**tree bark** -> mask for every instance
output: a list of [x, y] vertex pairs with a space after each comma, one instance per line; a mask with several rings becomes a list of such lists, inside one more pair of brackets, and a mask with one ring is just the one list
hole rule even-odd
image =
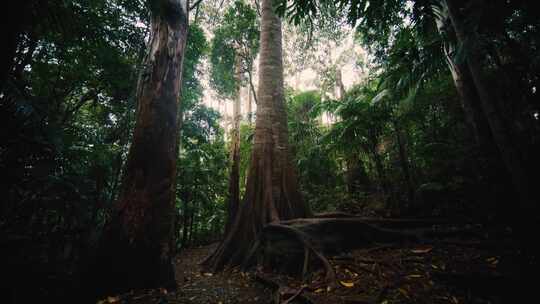
[[479, 96], [483, 112], [488, 122], [495, 142], [499, 150], [502, 159], [511, 176], [512, 181], [514, 188], [519, 196], [520, 209], [525, 214], [536, 214], [537, 208], [534, 194], [532, 190], [532, 179], [533, 175], [527, 172], [527, 167], [522, 155], [519, 150], [519, 143], [515, 142], [512, 132], [512, 127], [504, 122], [503, 115], [497, 107], [505, 102], [497, 91], [488, 82], [485, 76], [482, 68], [481, 51], [480, 46], [477, 42], [478, 38], [475, 33], [467, 30], [460, 9], [459, 1], [454, 0], [446, 0], [451, 21], [455, 31], [458, 42], [463, 45], [467, 64]]
[[388, 185], [383, 163], [381, 157], [378, 152], [376, 146], [373, 146], [366, 149], [371, 155], [375, 164], [375, 169], [377, 172], [377, 174], [379, 182], [379, 186], [382, 191], [384, 195], [388, 195], [389, 193]]
[[292, 163], [288, 144], [287, 123], [284, 100], [281, 21], [274, 13], [272, 7], [272, 0], [263, 0], [261, 4], [262, 13], [261, 18], [261, 46], [259, 76], [259, 86], [256, 122], [253, 147], [245, 194], [239, 213], [231, 229], [214, 253], [207, 258], [203, 264], [214, 271], [220, 270], [226, 265], [239, 265], [244, 263], [263, 228], [265, 224], [281, 220], [305, 217], [310, 214], [310, 210], [303, 200], [298, 188], [295, 169]]
[[188, 28], [188, 0], [153, 0], [148, 2], [151, 12], [150, 36], [144, 66], [139, 79], [137, 90], [137, 119], [116, 210], [104, 229], [102, 238], [98, 247], [93, 272], [93, 286], [98, 286], [97, 294], [103, 294], [141, 288], [161, 287], [176, 289], [173, 260], [175, 251], [174, 232], [177, 147], [178, 142], [177, 109], [180, 97], [182, 68]]
[[238, 211], [240, 198], [239, 180], [240, 166], [240, 131], [241, 109], [241, 90], [240, 92], [241, 84], [241, 62], [239, 57], [237, 55], [235, 66], [236, 88], [236, 92], [233, 107], [233, 124], [231, 132], [231, 167], [229, 181], [229, 190], [228, 207], [227, 222], [225, 228], [225, 233], [228, 233], [233, 223]]
[[247, 110], [246, 108], [247, 115], [247, 120], [250, 126], [251, 126], [253, 120], [252, 105], [252, 94], [253, 94], [252, 90], [251, 85], [248, 88]]
[[371, 188], [371, 183], [368, 176], [363, 162], [358, 151], [353, 151], [345, 160], [346, 165], [345, 178], [348, 192], [351, 194], [356, 194], [360, 191], [367, 191]]
[[413, 202], [414, 198], [415, 186], [411, 176], [408, 156], [407, 152], [404, 138], [403, 133], [398, 123], [394, 121], [394, 128], [396, 133], [396, 137], [398, 145], [400, 163], [403, 173], [405, 181], [407, 186], [407, 190], [408, 198], [409, 202]]
[[195, 213], [195, 204], [190, 214], [190, 220], [188, 237], [187, 239], [186, 246], [189, 246], [193, 244], [194, 236], [193, 238], [194, 233], [194, 229]]
[[[480, 145], [488, 148], [495, 147], [490, 129], [479, 102], [479, 97], [466, 61], [459, 61], [454, 58], [457, 52], [456, 47], [451, 43], [445, 43], [444, 47], [444, 51], [449, 69], [451, 73], [457, 92], [461, 102], [461, 106], [464, 112], [466, 121], [472, 132], [475, 142]], [[446, 28], [447, 23], [450, 22], [446, 5], [443, 6], [444, 12], [442, 15], [436, 14], [437, 18], [437, 26], [439, 33], [448, 37], [452, 37], [456, 33], [450, 33]]]
[[345, 89], [344, 85], [342, 81], [342, 73], [341, 69], [337, 69], [336, 74], [336, 83], [338, 96], [336, 97], [340, 100], [343, 99], [345, 95]]
[[[254, 101], [256, 105], [258, 102], [257, 96], [253, 82], [252, 72], [251, 69], [247, 69], [249, 83], [250, 89], [251, 92], [250, 97], [253, 97], [253, 101]], [[251, 108], [251, 105], [250, 106]]]
[[182, 248], [183, 248], [187, 247], [188, 239], [188, 229], [190, 216], [189, 213], [189, 195], [185, 195], [184, 199], [183, 208], [184, 206], [183, 219], [182, 235], [181, 242]]

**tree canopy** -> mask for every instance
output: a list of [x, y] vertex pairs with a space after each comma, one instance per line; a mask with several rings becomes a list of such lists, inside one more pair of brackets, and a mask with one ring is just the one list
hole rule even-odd
[[535, 183], [540, 169], [540, 51], [540, 14], [535, 1], [509, 0], [230, 0], [109, 0], [36, 1], [22, 0], [2, 10], [5, 53], [0, 64], [0, 167], [4, 181], [0, 185], [0, 262], [6, 274], [7, 303], [88, 299], [113, 303], [138, 298], [135, 289], [163, 302], [248, 302], [259, 303], [270, 296], [250, 289], [253, 279], [269, 287], [281, 303], [305, 302], [330, 303], [347, 301], [391, 303], [434, 302], [504, 303], [527, 296], [538, 270], [538, 207]]

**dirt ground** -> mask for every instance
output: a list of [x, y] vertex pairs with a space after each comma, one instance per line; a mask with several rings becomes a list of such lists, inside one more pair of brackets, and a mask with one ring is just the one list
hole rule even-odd
[[236, 270], [230, 270], [220, 273], [213, 274], [202, 271], [199, 263], [214, 250], [216, 244], [185, 250], [177, 257], [177, 267], [176, 271], [178, 287], [178, 303], [199, 303], [234, 304], [238, 303], [253, 304], [262, 304], [269, 303], [269, 299], [272, 294], [271, 290], [254, 281], [250, 275]]
[[263, 304], [276, 303], [285, 304], [298, 303], [343, 304], [438, 303], [493, 303], [513, 303], [520, 289], [519, 273], [512, 273], [516, 268], [510, 257], [514, 254], [504, 243], [485, 243], [470, 241], [457, 243], [447, 242], [436, 244], [413, 244], [402, 246], [384, 245], [361, 249], [329, 259], [336, 272], [337, 282], [333, 286], [326, 281], [324, 271], [320, 269], [310, 269], [309, 275], [304, 278], [271, 272], [256, 272], [244, 273], [235, 269], [215, 274], [204, 272], [198, 264], [217, 246], [212, 245], [184, 250], [177, 257], [177, 267], [176, 271], [178, 288], [177, 293], [168, 293], [163, 290], [151, 290], [132, 292], [120, 296], [104, 298], [100, 303], [189, 303], [200, 304], [207, 303], [224, 304], [228, 303]]
[[254, 281], [250, 275], [234, 269], [215, 274], [204, 272], [199, 264], [206, 256], [210, 254], [217, 244], [193, 248], [184, 250], [177, 256], [176, 271], [177, 284], [178, 289], [176, 293], [168, 293], [164, 290], [146, 290], [134, 291], [124, 294], [116, 296], [111, 296], [102, 300], [98, 303], [102, 304], [111, 303], [132, 303], [141, 304], [145, 303], [166, 304], [234, 304], [238, 303], [247, 304], [264, 304], [271, 303], [272, 290]]

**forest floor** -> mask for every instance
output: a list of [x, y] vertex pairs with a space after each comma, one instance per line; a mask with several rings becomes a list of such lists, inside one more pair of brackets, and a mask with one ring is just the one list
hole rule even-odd
[[156, 304], [233, 304], [239, 303], [246, 304], [263, 304], [272, 303], [268, 300], [272, 297], [272, 290], [254, 281], [250, 274], [241, 272], [235, 269], [230, 270], [219, 273], [212, 273], [204, 272], [199, 264], [206, 257], [215, 249], [217, 243], [205, 246], [186, 249], [180, 252], [176, 259], [176, 267], [177, 293], [174, 294], [168, 293], [164, 290], [148, 290], [134, 291], [121, 295], [109, 297], [98, 302], [102, 304], [128, 303], [141, 304], [151, 303]]
[[257, 272], [244, 273], [234, 269], [215, 274], [204, 272], [198, 264], [215, 248], [216, 244], [184, 250], [177, 257], [177, 270], [178, 293], [169, 295], [165, 291], [154, 290], [134, 292], [120, 296], [104, 299], [101, 303], [191, 303], [198, 304], [207, 303], [224, 304], [229, 303], [264, 304], [277, 303], [281, 304], [302, 303], [332, 304], [337, 303], [359, 304], [422, 303], [510, 303], [516, 300], [517, 287], [522, 285], [508, 275], [507, 269], [515, 269], [514, 265], [507, 265], [515, 253], [502, 242], [489, 243], [471, 241], [448, 241], [430, 244], [384, 245], [356, 250], [329, 259], [336, 272], [337, 284], [333, 286], [328, 286], [323, 270], [312, 270], [305, 279], [272, 272], [263, 273], [260, 268]]
[[204, 272], [199, 264], [205, 258], [212, 253], [217, 244], [213, 244], [206, 246], [193, 248], [182, 251], [177, 257], [176, 274], [178, 288], [177, 303], [186, 303], [201, 304], [205, 303], [226, 304], [240, 303], [249, 304], [264, 304], [269, 303], [268, 299], [271, 297], [272, 291], [264, 286], [253, 281], [249, 274], [233, 269], [218, 273], [210, 273]]

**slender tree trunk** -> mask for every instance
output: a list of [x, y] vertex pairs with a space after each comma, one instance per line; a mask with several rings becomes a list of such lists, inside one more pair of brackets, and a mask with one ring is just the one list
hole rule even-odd
[[[444, 51], [449, 69], [451, 73], [457, 92], [460, 98], [462, 108], [464, 112], [466, 121], [470, 129], [477, 144], [490, 148], [495, 146], [494, 145], [490, 129], [479, 102], [480, 98], [478, 94], [471, 75], [469, 69], [467, 62], [463, 60], [459, 61], [455, 59], [457, 50], [453, 43], [445, 43], [444, 47]], [[438, 16], [437, 23], [437, 27], [440, 34], [451, 38], [456, 33], [451, 33], [445, 30], [446, 24], [450, 21], [448, 15], [448, 8], [443, 3], [443, 14], [435, 14]]]
[[520, 208], [524, 214], [535, 214], [537, 209], [535, 202], [535, 196], [532, 190], [532, 179], [533, 175], [527, 172], [527, 167], [522, 155], [519, 150], [520, 146], [514, 139], [511, 126], [505, 123], [503, 115], [497, 107], [503, 103], [501, 95], [494, 87], [489, 84], [482, 69], [481, 50], [475, 33], [468, 31], [465, 26], [462, 13], [460, 11], [459, 1], [453, 0], [446, 0], [450, 18], [454, 27], [458, 42], [464, 46], [466, 60], [475, 86], [479, 96], [483, 112], [489, 124], [495, 142], [499, 150], [501, 157], [507, 168], [511, 176], [514, 188], [519, 196]]
[[386, 175], [384, 171], [384, 167], [380, 156], [377, 152], [376, 149], [371, 149], [371, 153], [374, 161], [375, 163], [375, 167], [379, 179], [379, 183], [380, 187], [385, 195], [389, 195], [389, 191], [387, 186]]
[[139, 288], [157, 287], [176, 288], [173, 265], [175, 249], [174, 234], [177, 145], [178, 141], [177, 110], [180, 95], [183, 58], [186, 44], [188, 25], [188, 4], [186, 0], [153, 0], [148, 2], [151, 12], [150, 36], [143, 70], [140, 75], [137, 91], [137, 99], [138, 103], [135, 128], [117, 205], [111, 220], [105, 227], [97, 253], [94, 283], [100, 287], [99, 293], [116, 292]]
[[195, 212], [195, 208], [193, 208], [190, 214], [190, 218], [189, 231], [187, 240], [186, 245], [188, 246], [192, 244], [193, 244], [194, 239], [193, 234], [194, 236], [194, 230]]
[[342, 81], [342, 73], [341, 69], [337, 69], [336, 74], [336, 79], [337, 91], [338, 95], [337, 98], [340, 99], [340, 100], [344, 98], [345, 93], [345, 89], [344, 85]]
[[471, 75], [467, 63], [458, 63], [447, 53], [448, 64], [451, 71], [455, 86], [462, 103], [461, 105], [464, 112], [467, 123], [472, 131], [475, 142], [484, 147], [491, 148], [495, 148], [495, 146], [489, 125], [482, 111], [479, 101], [480, 99], [477, 92]]
[[248, 89], [247, 110], [246, 108], [247, 114], [247, 120], [249, 124], [250, 125], [251, 125], [253, 120], [252, 105], [252, 96], [253, 92], [252, 91], [251, 86], [249, 86]]
[[[252, 67], [247, 68], [246, 71], [248, 74], [248, 79], [250, 91], [251, 92], [250, 97], [253, 97], [253, 100], [256, 105], [258, 102], [258, 100], [256, 92], [253, 81], [253, 65], [250, 66]], [[251, 106], [250, 104], [250, 108], [251, 110]]]
[[353, 153], [345, 159], [346, 164], [345, 179], [347, 187], [349, 194], [355, 194], [357, 191], [357, 181], [355, 172], [358, 164], [358, 158], [356, 153]]
[[183, 216], [182, 236], [181, 241], [182, 247], [186, 247], [187, 245], [188, 240], [188, 236], [189, 218], [190, 220], [189, 211], [189, 195], [185, 195], [183, 199], [184, 203], [183, 204], [184, 211]]
[[238, 211], [240, 198], [239, 180], [240, 166], [240, 131], [241, 109], [241, 97], [240, 93], [241, 73], [241, 62], [239, 57], [237, 57], [236, 62], [235, 71], [236, 83], [237, 85], [235, 98], [233, 108], [233, 124], [231, 132], [231, 167], [229, 181], [229, 190], [228, 207], [227, 222], [225, 228], [225, 233], [229, 232]]
[[282, 220], [309, 216], [310, 212], [308, 207], [304, 202], [298, 188], [297, 180], [289, 149], [287, 131], [287, 120], [284, 102], [281, 20], [273, 12], [271, 0], [262, 0], [261, 7], [261, 46], [259, 76], [259, 86], [256, 122], [253, 147], [244, 200], [233, 226], [216, 251], [205, 260], [204, 264], [214, 271], [220, 270], [226, 265], [249, 264], [249, 254], [265, 224]]
[[361, 158], [359, 152], [354, 152], [345, 159], [346, 174], [345, 176], [347, 187], [349, 194], [355, 194], [362, 190], [366, 190], [370, 188], [370, 181], [366, 171], [365, 167]]
[[407, 186], [407, 190], [408, 198], [409, 202], [413, 202], [414, 198], [415, 186], [411, 176], [408, 155], [403, 134], [403, 132], [400, 127], [398, 123], [394, 121], [394, 128], [396, 133], [396, 137], [398, 145], [400, 163], [404, 176], [405, 181]]

